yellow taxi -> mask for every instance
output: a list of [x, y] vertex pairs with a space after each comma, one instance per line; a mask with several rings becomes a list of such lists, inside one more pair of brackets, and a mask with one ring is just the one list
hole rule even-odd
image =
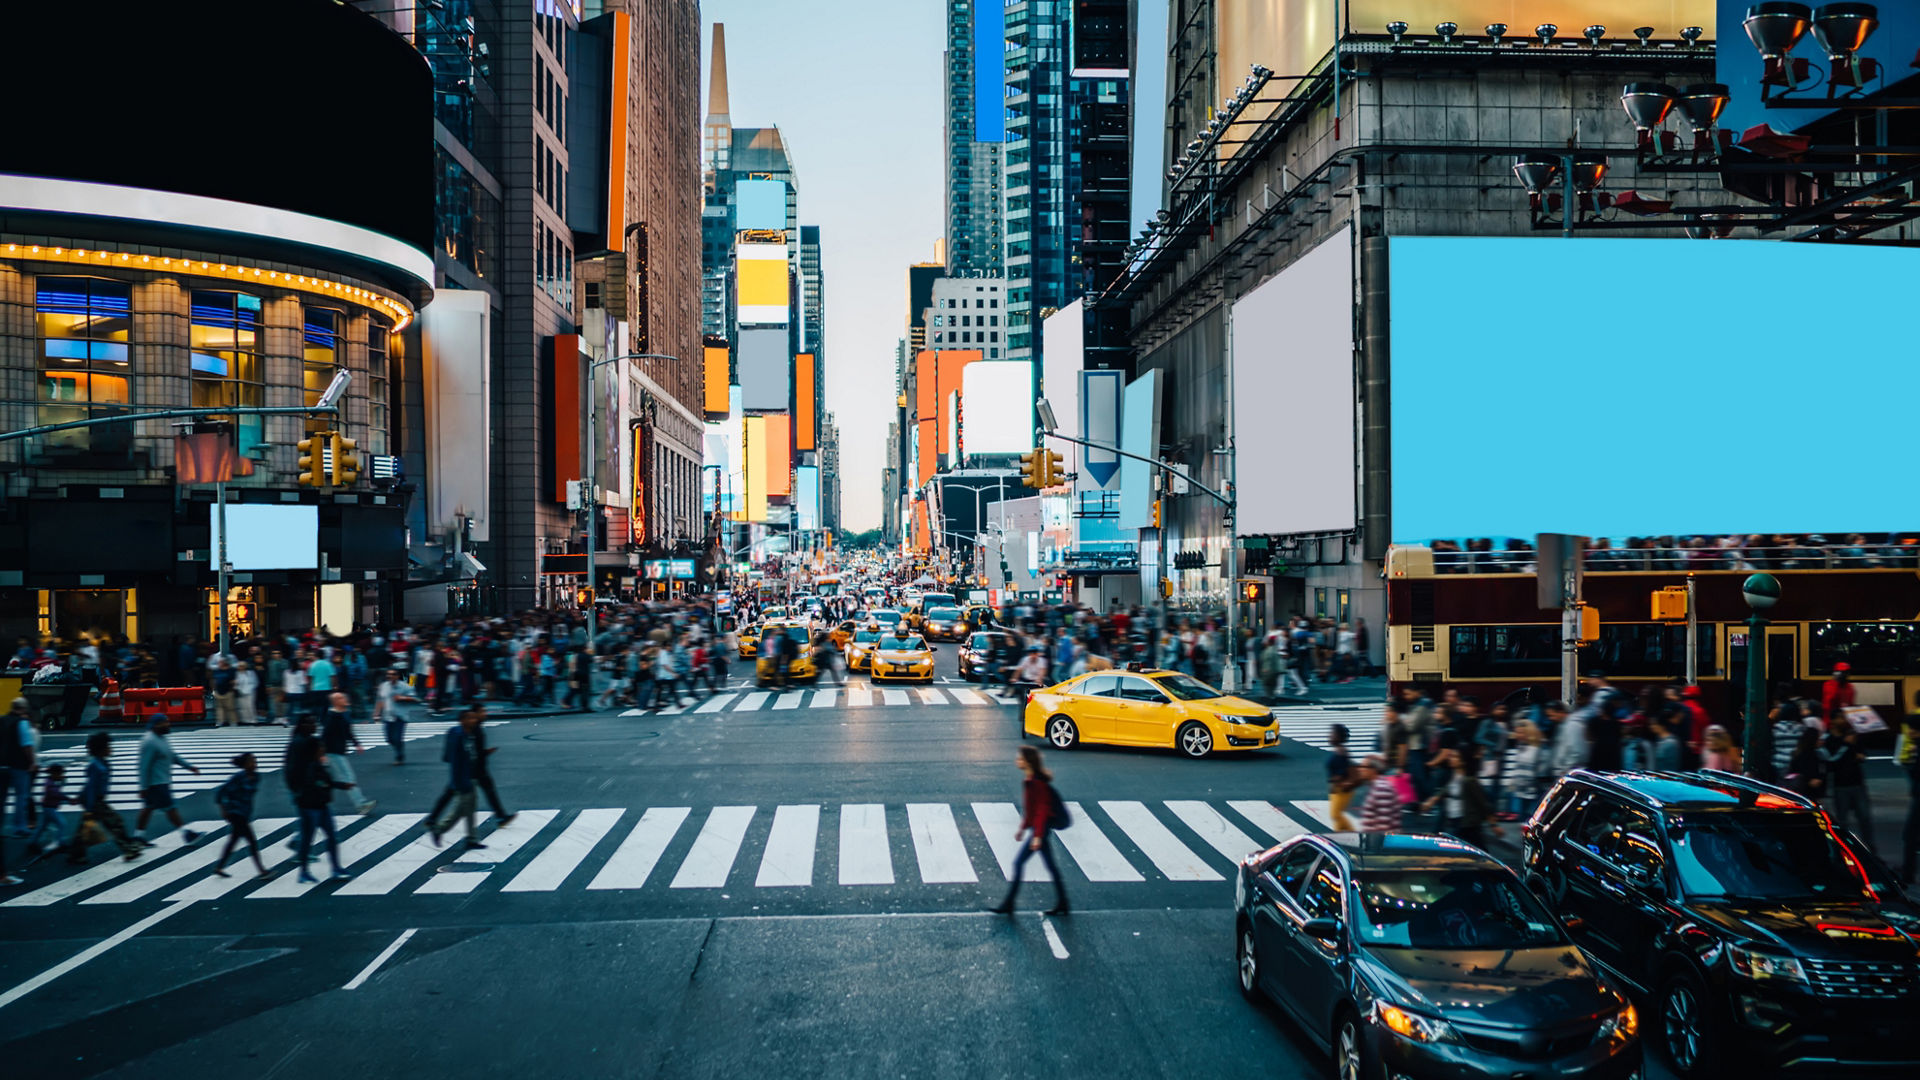
[[1278, 746], [1278, 725], [1268, 707], [1228, 695], [1188, 675], [1162, 669], [1088, 672], [1029, 694], [1024, 713], [1024, 734], [1039, 736], [1059, 750], [1072, 749], [1081, 742], [1171, 748], [1191, 758], [1201, 758], [1218, 751], [1254, 750]]
[[849, 671], [860, 672], [871, 670], [871, 650], [883, 635], [879, 628], [863, 628], [855, 631], [845, 648]]
[[875, 682], [890, 681], [917, 681], [931, 684], [934, 679], [934, 649], [920, 635], [900, 633], [883, 633], [867, 652], [867, 669]]
[[829, 631], [829, 635], [837, 647], [845, 650], [858, 627], [854, 619], [846, 619], [839, 622]]
[[759, 652], [759, 644], [762, 631], [760, 626], [756, 625], [743, 626], [738, 632], [737, 636], [738, 646], [737, 650], [739, 659], [751, 660], [757, 657]]
[[788, 661], [785, 683], [816, 682], [820, 673], [813, 660], [810, 629], [805, 623], [769, 622], [764, 628], [763, 647], [755, 662], [756, 686], [764, 687], [781, 683], [777, 670], [778, 660], [770, 653], [776, 636], [784, 636], [790, 643], [791, 656]]

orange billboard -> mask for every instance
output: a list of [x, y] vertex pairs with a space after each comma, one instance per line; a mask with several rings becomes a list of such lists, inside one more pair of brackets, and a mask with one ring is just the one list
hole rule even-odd
[[813, 353], [800, 353], [795, 358], [795, 449], [799, 451], [809, 451], [817, 449], [815, 435], [817, 424], [816, 378], [816, 360]]
[[730, 354], [726, 347], [706, 346], [704, 350], [704, 406], [705, 418], [709, 420], [722, 420], [728, 417], [730, 410], [729, 390], [730, 382]]
[[771, 414], [762, 418], [764, 435], [761, 441], [766, 477], [766, 493], [770, 496], [792, 496], [792, 472], [791, 451], [792, 429], [791, 417], [785, 414]]

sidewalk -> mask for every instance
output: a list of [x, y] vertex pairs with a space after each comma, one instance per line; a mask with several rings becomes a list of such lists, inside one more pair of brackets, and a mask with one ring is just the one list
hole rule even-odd
[[1304, 696], [1284, 693], [1276, 696], [1275, 703], [1285, 705], [1320, 704], [1358, 704], [1376, 702], [1384, 704], [1387, 694], [1387, 679], [1383, 676], [1370, 676], [1356, 679], [1350, 683], [1313, 681], [1308, 683], [1308, 694]]

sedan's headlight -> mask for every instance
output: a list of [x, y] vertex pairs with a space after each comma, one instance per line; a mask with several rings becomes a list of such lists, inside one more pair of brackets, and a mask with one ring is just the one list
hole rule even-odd
[[1457, 1034], [1452, 1026], [1443, 1020], [1411, 1012], [1383, 1001], [1376, 1000], [1373, 1011], [1376, 1020], [1402, 1037], [1423, 1042], [1457, 1042]]
[[1625, 1005], [1615, 1016], [1602, 1023], [1596, 1032], [1594, 1041], [1598, 1043], [1617, 1039], [1623, 1042], [1630, 1041], [1638, 1035], [1638, 1023], [1637, 1012], [1631, 1003]]
[[1801, 983], [1807, 982], [1807, 977], [1799, 961], [1794, 958], [1730, 946], [1727, 950], [1730, 965], [1736, 973], [1755, 981], [1772, 980], [1782, 980]]

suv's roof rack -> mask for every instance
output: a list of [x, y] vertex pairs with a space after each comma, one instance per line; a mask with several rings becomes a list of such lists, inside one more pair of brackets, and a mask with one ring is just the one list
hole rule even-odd
[[1651, 808], [1660, 808], [1676, 803], [1671, 792], [1659, 793], [1649, 789], [1657, 786], [1707, 788], [1726, 794], [1746, 796], [1741, 802], [1756, 801], [1763, 796], [1784, 801], [1798, 808], [1817, 809], [1817, 804], [1800, 793], [1742, 774], [1721, 770], [1705, 769], [1692, 772], [1652, 771], [1617, 772], [1602, 773], [1582, 769], [1569, 775]]

